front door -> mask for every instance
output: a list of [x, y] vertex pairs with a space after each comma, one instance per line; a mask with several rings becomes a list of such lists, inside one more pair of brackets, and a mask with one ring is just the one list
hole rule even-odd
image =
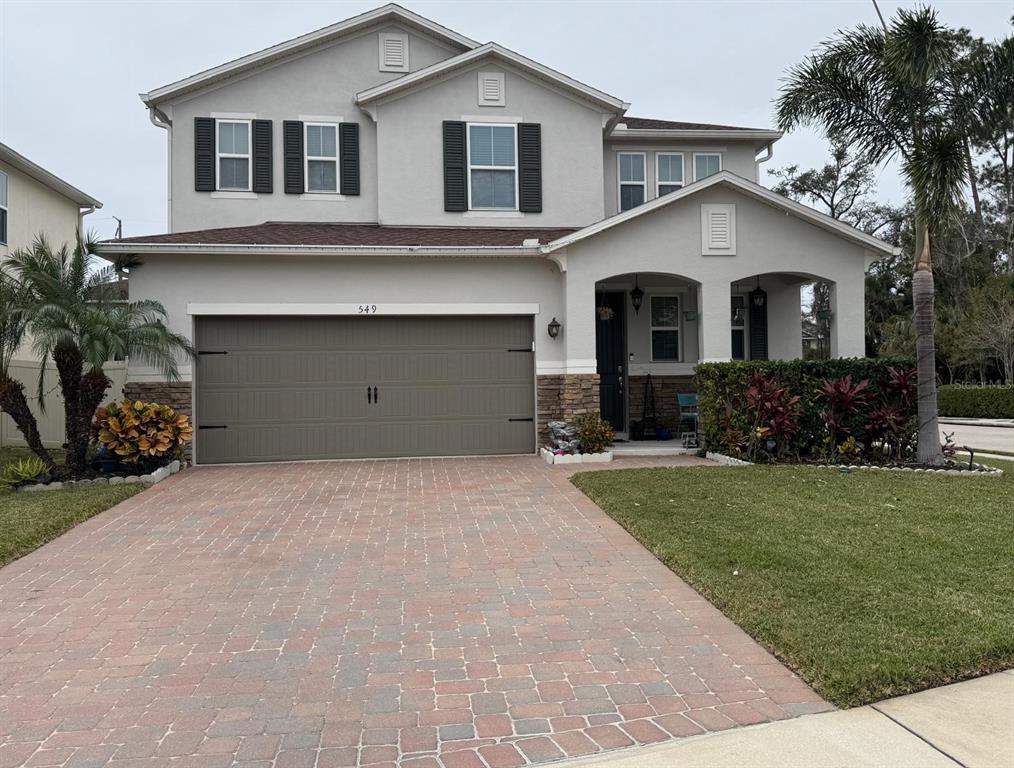
[[625, 390], [626, 384], [625, 305], [626, 294], [622, 292], [596, 293], [596, 347], [597, 369], [600, 379], [600, 416], [610, 424], [615, 431], [623, 431], [625, 427]]

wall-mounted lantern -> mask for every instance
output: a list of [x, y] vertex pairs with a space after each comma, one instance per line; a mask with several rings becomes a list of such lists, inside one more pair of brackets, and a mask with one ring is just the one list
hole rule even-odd
[[548, 324], [547, 329], [549, 337], [553, 339], [557, 339], [559, 335], [562, 326], [554, 316], [550, 323]]

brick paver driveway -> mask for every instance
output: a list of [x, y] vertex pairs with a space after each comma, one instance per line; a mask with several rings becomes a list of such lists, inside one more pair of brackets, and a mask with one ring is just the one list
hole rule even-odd
[[0, 572], [0, 765], [97, 767], [104, 765], [224, 766], [234, 763], [295, 768], [380, 765], [420, 768], [521, 765], [780, 718], [827, 707], [814, 693], [655, 559], [569, 483], [565, 469], [523, 458], [342, 462], [197, 469], [185, 472], [91, 520]]

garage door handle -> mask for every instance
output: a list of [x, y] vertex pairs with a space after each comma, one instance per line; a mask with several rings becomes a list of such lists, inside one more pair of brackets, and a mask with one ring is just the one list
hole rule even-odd
[[367, 394], [368, 404], [372, 403], [372, 396], [371, 387], [367, 385]]
[[378, 403], [379, 401], [378, 390], [376, 386], [374, 386], [373, 391], [373, 397], [374, 403]]

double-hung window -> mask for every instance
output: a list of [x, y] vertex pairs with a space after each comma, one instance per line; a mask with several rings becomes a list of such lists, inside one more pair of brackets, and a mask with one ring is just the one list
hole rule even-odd
[[650, 296], [651, 348], [652, 362], [676, 362], [680, 360], [679, 330], [679, 298], [675, 296]]
[[694, 153], [694, 181], [700, 180], [717, 173], [721, 171], [721, 155], [718, 153]]
[[682, 153], [658, 153], [656, 157], [657, 171], [657, 189], [656, 194], [660, 197], [684, 187], [684, 157]]
[[645, 165], [645, 153], [618, 153], [619, 202], [619, 208], [621, 212], [638, 206], [645, 202], [646, 194]]
[[251, 124], [249, 120], [218, 120], [216, 126], [217, 135], [218, 189], [225, 191], [251, 191], [251, 173], [250, 130]]
[[8, 177], [6, 173], [0, 172], [0, 244], [7, 244], [8, 240], [7, 235], [8, 211]]
[[478, 210], [517, 210], [517, 146], [516, 125], [468, 124], [469, 186], [470, 208]]
[[332, 124], [305, 123], [305, 164], [306, 191], [310, 193], [338, 193], [337, 144], [337, 126]]

